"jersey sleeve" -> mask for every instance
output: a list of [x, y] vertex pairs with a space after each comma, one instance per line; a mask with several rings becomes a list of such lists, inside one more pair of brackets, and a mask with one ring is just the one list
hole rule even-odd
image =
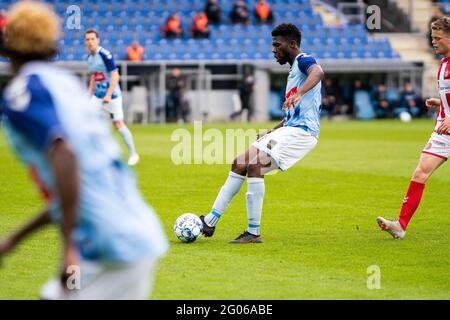
[[26, 85], [17, 85], [13, 83], [6, 94], [6, 106], [4, 111], [9, 121], [17, 131], [24, 135], [28, 141], [40, 150], [44, 151], [49, 150], [55, 140], [66, 137], [62, 126], [59, 120], [54, 103], [50, 94], [36, 75], [32, 75]]
[[317, 64], [316, 59], [310, 56], [302, 56], [298, 58], [298, 66], [300, 71], [306, 75], [308, 75], [308, 72], [311, 67], [316, 64]]
[[99, 52], [100, 55], [105, 65], [108, 72], [111, 72], [117, 70], [117, 66], [116, 66], [114, 58], [112, 54], [108, 51], [102, 48]]

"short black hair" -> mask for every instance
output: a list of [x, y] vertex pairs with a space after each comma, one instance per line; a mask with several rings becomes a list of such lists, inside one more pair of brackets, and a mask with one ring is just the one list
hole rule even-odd
[[272, 34], [273, 37], [277, 36], [281, 36], [289, 40], [295, 40], [299, 47], [301, 43], [301, 32], [298, 28], [298, 27], [292, 24], [288, 23], [284, 23], [277, 26], [277, 27], [273, 29]]

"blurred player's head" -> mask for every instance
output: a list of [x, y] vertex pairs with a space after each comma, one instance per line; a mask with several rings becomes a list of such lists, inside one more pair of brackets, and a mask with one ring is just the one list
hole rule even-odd
[[91, 53], [94, 54], [98, 50], [99, 46], [99, 36], [98, 32], [94, 29], [89, 29], [85, 32], [84, 39], [85, 45], [87, 50]]
[[172, 76], [177, 77], [179, 77], [181, 74], [181, 70], [179, 68], [176, 68], [172, 69]]
[[436, 54], [444, 55], [446, 57], [450, 56], [450, 17], [442, 17], [439, 18], [431, 24], [432, 33], [431, 34], [432, 40], [432, 44]]
[[60, 21], [48, 5], [38, 2], [24, 1], [13, 5], [7, 14], [7, 21], [2, 34], [1, 54], [10, 58], [13, 64], [19, 66], [26, 62], [34, 60], [48, 60], [55, 56], [57, 52], [57, 44], [60, 34]]
[[278, 63], [282, 65], [288, 62], [291, 63], [300, 50], [301, 38], [301, 32], [295, 25], [291, 24], [281, 24], [276, 27], [272, 32], [272, 51]]

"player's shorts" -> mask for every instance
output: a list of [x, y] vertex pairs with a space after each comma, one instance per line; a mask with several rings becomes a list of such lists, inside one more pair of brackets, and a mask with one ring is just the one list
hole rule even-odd
[[47, 300], [141, 300], [148, 299], [151, 293], [156, 263], [155, 261], [146, 260], [133, 264], [106, 264], [88, 261], [82, 261], [80, 265], [79, 272], [80, 278], [77, 280], [77, 271], [69, 270], [73, 272], [68, 281], [70, 290], [63, 290], [61, 283], [59, 278], [52, 279], [44, 285], [41, 291], [41, 298]]
[[435, 132], [433, 132], [428, 142], [424, 148], [422, 152], [422, 153], [427, 154], [428, 154], [447, 160], [450, 154], [450, 135], [440, 135]]
[[275, 130], [255, 141], [252, 145], [258, 149], [270, 155], [270, 156], [276, 163], [279, 169], [283, 171], [287, 170], [309, 153], [316, 145], [318, 141], [317, 138], [304, 130], [296, 127], [285, 126]]
[[124, 120], [124, 115], [123, 111], [122, 98], [120, 97], [113, 99], [108, 103], [104, 105], [102, 99], [99, 98], [95, 96], [92, 96], [91, 100], [91, 104], [96, 107], [100, 108], [109, 114], [113, 122], [122, 121]]

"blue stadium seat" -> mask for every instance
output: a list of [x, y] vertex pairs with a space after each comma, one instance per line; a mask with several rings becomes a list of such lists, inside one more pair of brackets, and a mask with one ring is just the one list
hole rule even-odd
[[354, 93], [354, 102], [355, 106], [356, 116], [358, 119], [367, 120], [374, 119], [376, 115], [370, 98], [369, 92], [364, 90], [356, 90]]
[[[186, 42], [175, 42], [180, 48], [175, 53], [177, 59], [185, 57], [185, 52], [193, 59], [258, 59], [273, 60], [271, 49], [271, 31], [273, 26], [252, 24], [248, 26], [234, 25], [229, 24], [228, 15], [235, 1], [220, 0], [224, 25], [211, 26], [211, 37], [208, 43], [195, 41], [195, 47], [188, 46], [190, 40], [188, 32], [194, 16], [204, 7], [206, 0], [176, 1], [156, 0], [81, 0], [76, 3], [82, 7], [83, 17], [83, 30], [91, 26], [99, 30], [103, 41], [119, 52], [124, 52], [126, 47], [135, 36], [145, 47], [161, 44], [164, 49], [168, 41], [162, 37], [161, 28], [170, 14], [177, 12], [181, 15]], [[398, 53], [394, 52], [386, 39], [370, 41], [364, 25], [353, 25], [338, 27], [325, 27], [320, 14], [313, 12], [310, 0], [269, 0], [275, 15], [277, 22], [293, 22], [301, 28], [303, 35], [303, 49], [316, 54], [319, 58], [338, 59], [400, 59]], [[69, 51], [73, 47], [82, 47], [83, 32], [66, 31], [60, 47], [65, 47], [66, 56], [61, 59], [80, 58], [82, 53], [77, 50]], [[165, 57], [175, 59], [171, 51], [161, 51], [155, 54], [144, 54], [144, 59], [161, 59]], [[55, 4], [56, 11], [65, 18], [67, 1], [59, 0], [46, 0]], [[252, 16], [251, 21], [254, 21], [253, 14], [254, 6], [257, 0], [246, 0]], [[9, 0], [0, 0], [2, 4], [14, 2]], [[334, 48], [334, 50], [324, 50], [328, 47]], [[75, 38], [80, 41], [74, 43]], [[72, 44], [69, 48], [66, 44]]]
[[389, 102], [389, 103], [393, 104], [400, 101], [401, 99], [400, 93], [398, 90], [394, 89], [387, 89], [386, 92], [386, 98]]

